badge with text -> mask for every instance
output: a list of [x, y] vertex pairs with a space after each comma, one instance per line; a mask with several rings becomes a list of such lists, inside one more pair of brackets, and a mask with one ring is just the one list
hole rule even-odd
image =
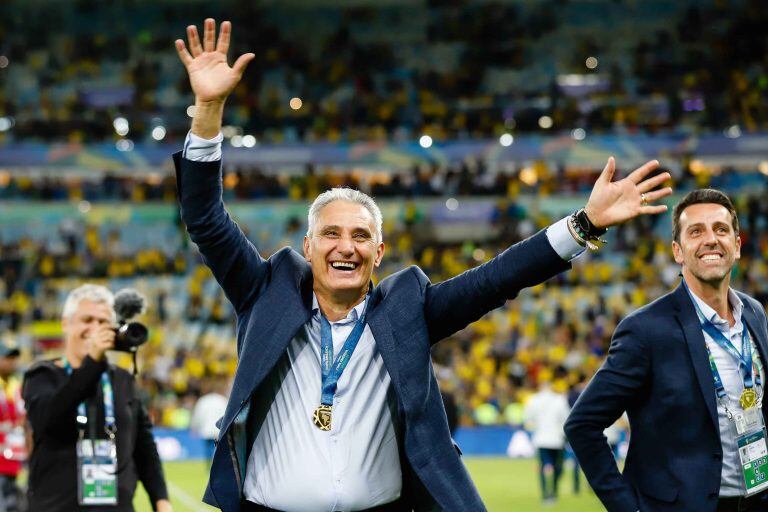
[[78, 480], [78, 504], [83, 505], [114, 505], [118, 504], [117, 495], [117, 467], [116, 446], [113, 439], [102, 439], [96, 440], [82, 439], [77, 442]]
[[766, 431], [764, 427], [737, 437], [737, 442], [742, 469], [743, 478], [747, 497], [762, 491], [768, 487], [768, 448], [766, 444]]

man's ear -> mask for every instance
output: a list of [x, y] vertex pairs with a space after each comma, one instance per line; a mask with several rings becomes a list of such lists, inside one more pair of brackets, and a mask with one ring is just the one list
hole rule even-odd
[[311, 262], [311, 248], [310, 241], [309, 237], [305, 235], [303, 241], [303, 248], [305, 260], [308, 262]]
[[675, 262], [682, 265], [684, 261], [683, 253], [682, 248], [678, 242], [673, 240], [672, 243], [673, 257], [674, 255]]
[[736, 244], [735, 259], [740, 259], [741, 253], [740, 254], [741, 245], [741, 241], [740, 234], [738, 233], [734, 236], [736, 236], [736, 241], [735, 239]]
[[379, 267], [384, 255], [385, 251], [385, 246], [384, 242], [380, 242], [377, 247], [376, 252], [376, 257], [374, 261], [374, 265], [375, 267]]

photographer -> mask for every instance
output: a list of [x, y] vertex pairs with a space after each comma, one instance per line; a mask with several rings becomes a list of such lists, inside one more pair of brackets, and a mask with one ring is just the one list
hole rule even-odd
[[134, 379], [128, 372], [108, 364], [105, 355], [106, 351], [114, 348], [116, 333], [115, 297], [106, 287], [87, 284], [74, 289], [66, 299], [62, 316], [62, 325], [65, 338], [64, 357], [38, 362], [26, 372], [22, 390], [32, 431], [33, 446], [30, 456], [28, 498], [30, 510], [51, 512], [80, 510], [114, 512], [133, 511], [132, 502], [137, 480], [141, 480], [151, 500], [154, 509], [160, 512], [171, 512], [162, 468], [151, 431], [152, 425], [137, 396]]

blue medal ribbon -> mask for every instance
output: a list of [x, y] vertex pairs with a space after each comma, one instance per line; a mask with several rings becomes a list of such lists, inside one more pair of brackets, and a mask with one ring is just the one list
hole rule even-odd
[[[735, 358], [739, 363], [739, 368], [742, 376], [745, 389], [750, 389], [754, 387], [755, 381], [758, 386], [762, 386], [762, 384], [759, 372], [753, 377], [753, 366], [752, 349], [747, 325], [742, 314], [742, 350], [740, 354], [727, 337], [704, 315], [692, 294], [686, 285], [685, 285], [695, 308], [702, 329], [722, 348]], [[719, 399], [727, 395], [714, 359], [708, 346], [707, 348], [708, 357], [715, 385], [716, 392]]]
[[[107, 371], [101, 373], [101, 380], [104, 403], [105, 421], [105, 430], [112, 438], [116, 430], [116, 424], [113, 387]], [[88, 420], [85, 402], [81, 402], [78, 406], [77, 422], [81, 430], [84, 430]], [[67, 374], [71, 375], [74, 370], [66, 358], [62, 357], [62, 361]]]
[[361, 337], [365, 327], [365, 321], [370, 303], [370, 295], [366, 298], [367, 302], [364, 312], [357, 321], [334, 362], [333, 359], [333, 342], [330, 322], [321, 312], [321, 358], [322, 390], [321, 401], [322, 405], [332, 406], [335, 393], [337, 389], [338, 382], [352, 355]]

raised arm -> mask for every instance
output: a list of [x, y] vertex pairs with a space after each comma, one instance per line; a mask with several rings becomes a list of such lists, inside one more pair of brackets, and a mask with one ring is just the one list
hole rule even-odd
[[[570, 268], [566, 254], [572, 255], [577, 252], [568, 247], [558, 247], [554, 240], [565, 240], [578, 250], [579, 246], [574, 237], [567, 233], [567, 224], [562, 221], [553, 225], [545, 232], [541, 232], [507, 249], [488, 262], [448, 280], [426, 287], [425, 313], [432, 343], [434, 343], [465, 327], [491, 310], [501, 306], [507, 300], [515, 298], [522, 289], [537, 285]], [[615, 162], [611, 156], [595, 184], [585, 208], [589, 221], [598, 228], [604, 228], [625, 222], [640, 215], [661, 213], [667, 210], [667, 206], [650, 204], [673, 193], [670, 187], [656, 188], [671, 178], [667, 171], [649, 178], [649, 174], [659, 167], [658, 161], [651, 161], [635, 170], [623, 179], [614, 182]], [[556, 234], [558, 230], [565, 231], [564, 235]]]
[[[240, 311], [255, 299], [261, 284], [267, 276], [267, 264], [226, 211], [222, 199], [221, 160], [205, 161], [187, 153], [174, 155], [181, 208], [181, 216], [192, 239], [196, 244], [236, 311]], [[244, 54], [230, 67], [227, 60], [232, 25], [226, 21], [222, 23], [218, 41], [215, 41], [215, 23], [213, 19], [206, 19], [202, 44], [195, 26], [187, 27], [189, 49], [181, 38], [175, 42], [178, 54], [188, 73], [192, 89], [195, 95], [195, 108], [190, 135], [209, 140], [218, 137], [221, 129], [225, 101], [241, 78], [246, 66], [254, 57], [253, 53]], [[210, 146], [218, 148], [218, 142], [211, 142]]]

